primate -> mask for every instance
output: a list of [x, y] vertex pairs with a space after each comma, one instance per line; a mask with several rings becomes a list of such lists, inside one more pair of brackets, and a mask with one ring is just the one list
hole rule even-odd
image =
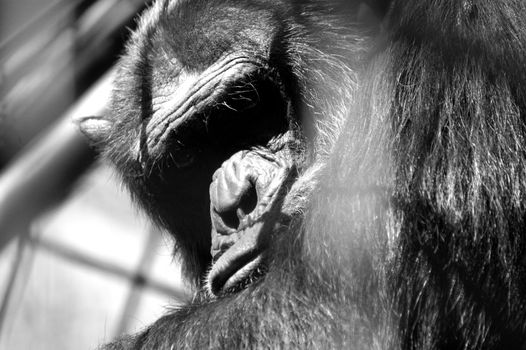
[[154, 221], [173, 234], [188, 280], [193, 282], [196, 292], [193, 301], [168, 313], [139, 334], [117, 340], [104, 349], [296, 348], [409, 349], [526, 349], [526, 222], [526, 92], [526, 4], [521, 0], [158, 0], [142, 17], [119, 64], [110, 115], [81, 120], [80, 127], [105, 157], [113, 162], [136, 201], [148, 212]]

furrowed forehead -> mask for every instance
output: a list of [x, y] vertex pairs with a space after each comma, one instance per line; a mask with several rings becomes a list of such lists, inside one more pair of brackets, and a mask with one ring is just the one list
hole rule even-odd
[[189, 75], [195, 77], [219, 61], [233, 57], [247, 56], [253, 59], [268, 59], [274, 35], [277, 30], [276, 19], [267, 6], [257, 5], [257, 1], [230, 0], [182, 0], [175, 1], [156, 2], [142, 16], [136, 30], [128, 44], [126, 53], [119, 62], [119, 72], [114, 84], [113, 105], [113, 118], [124, 128], [131, 130], [137, 129], [141, 121], [153, 115], [151, 101], [156, 95], [171, 92]]
[[277, 27], [275, 18], [268, 8], [251, 1], [226, 1], [222, 0], [210, 1], [196, 0], [184, 1], [158, 2], [144, 14], [139, 24], [139, 28], [134, 34], [132, 41], [136, 47], [148, 48], [155, 55], [165, 55], [173, 58], [179, 62], [185, 69], [198, 71], [212, 64], [224, 55], [234, 52], [247, 51], [252, 54], [257, 52], [264, 55], [268, 53], [271, 38]]

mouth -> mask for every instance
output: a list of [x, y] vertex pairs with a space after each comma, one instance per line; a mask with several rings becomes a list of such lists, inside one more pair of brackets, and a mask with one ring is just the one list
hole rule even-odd
[[260, 233], [262, 222], [257, 224], [240, 232], [238, 240], [227, 249], [218, 251], [213, 257], [212, 267], [208, 276], [208, 288], [211, 294], [216, 296], [224, 294], [234, 293], [245, 288], [245, 287], [261, 278], [265, 273], [266, 269], [265, 252], [258, 244], [257, 240]]

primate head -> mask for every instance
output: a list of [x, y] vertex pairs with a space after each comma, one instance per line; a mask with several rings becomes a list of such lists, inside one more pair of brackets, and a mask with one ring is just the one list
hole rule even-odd
[[[82, 130], [117, 168], [132, 194], [156, 222], [174, 235], [188, 276], [199, 284], [206, 270], [210, 269], [206, 281], [209, 291], [215, 295], [237, 290], [262, 275], [268, 260], [268, 249], [277, 227], [282, 227], [301, 214], [321, 168], [343, 123], [356, 81], [355, 69], [364, 53], [364, 31], [358, 32], [358, 13], [363, 13], [364, 4], [335, 2], [334, 7], [324, 6], [325, 15], [333, 17], [331, 27], [341, 22], [341, 28], [326, 30], [328, 25], [297, 13], [293, 4], [263, 1], [222, 1], [185, 0], [158, 2], [143, 16], [118, 66], [110, 115], [86, 118], [79, 124]], [[312, 70], [303, 69], [312, 65]]]
[[525, 272], [526, 181], [524, 65], [526, 7], [521, 0], [178, 0], [157, 2], [143, 16], [118, 66], [110, 115], [83, 119], [80, 127], [116, 167], [138, 203], [174, 236], [189, 278], [209, 293], [166, 315], [135, 338], [118, 342], [135, 348], [338, 348], [477, 349], [524, 348], [526, 311]]

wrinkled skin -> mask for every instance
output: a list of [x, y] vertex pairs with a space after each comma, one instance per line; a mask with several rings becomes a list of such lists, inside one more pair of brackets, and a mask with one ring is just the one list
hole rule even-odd
[[[132, 36], [127, 53], [120, 62], [113, 95], [112, 114], [105, 117], [89, 117], [81, 122], [81, 129], [117, 167], [131, 191], [156, 222], [175, 236], [187, 276], [199, 289], [205, 272], [209, 271], [205, 283], [212, 297], [235, 291], [255, 280], [266, 270], [269, 246], [276, 226], [288, 225], [294, 217], [301, 217], [347, 111], [341, 104], [327, 105], [335, 98], [350, 98], [350, 92], [340, 90], [339, 82], [354, 85], [359, 57], [363, 50], [353, 29], [343, 27], [333, 38], [334, 43], [346, 37], [350, 44], [338, 49], [344, 61], [320, 63], [320, 71], [296, 72], [300, 65], [319, 59], [318, 47], [307, 47], [308, 54], [296, 58], [295, 46], [307, 45], [304, 31], [324, 28], [325, 24], [312, 22], [312, 29], [301, 23], [309, 17], [293, 19], [295, 8], [286, 2], [269, 3], [256, 1], [201, 1], [158, 2], [143, 16], [137, 32]], [[357, 19], [358, 3], [347, 7], [338, 3], [339, 9], [323, 9], [335, 17], [335, 24]], [[324, 80], [332, 77], [335, 83], [328, 85]], [[297, 37], [297, 42], [288, 41], [288, 36]]]
[[210, 190], [212, 229], [212, 267], [208, 275], [208, 288], [213, 295], [232, 292], [242, 287], [261, 275], [272, 231], [272, 227], [267, 226], [279, 213], [281, 206], [276, 206], [276, 201], [283, 196], [284, 185], [288, 183], [293, 175], [287, 163], [287, 156], [282, 162], [279, 156], [271, 153], [255, 150], [236, 153], [214, 173]]
[[134, 196], [156, 222], [173, 234], [189, 278], [198, 290], [192, 303], [170, 312], [141, 333], [107, 344], [106, 349], [254, 348], [451, 349], [506, 349], [526, 347], [526, 289], [525, 272], [526, 164], [524, 115], [526, 111], [526, 6], [519, 0], [318, 1], [314, 0], [262, 1], [195, 0], [158, 2], [144, 16], [119, 66], [111, 116], [86, 118], [80, 126], [106, 157], [114, 163]]

